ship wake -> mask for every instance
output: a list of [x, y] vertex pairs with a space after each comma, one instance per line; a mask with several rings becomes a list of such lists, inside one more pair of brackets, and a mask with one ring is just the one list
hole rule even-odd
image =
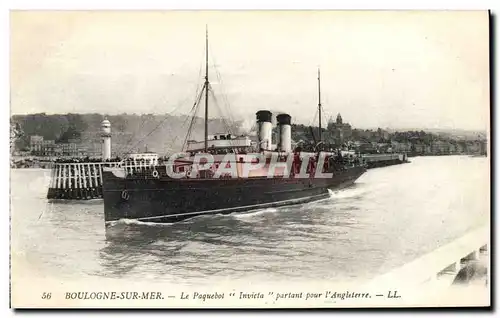
[[328, 189], [330, 195], [330, 199], [348, 199], [360, 197], [367, 193], [368, 189], [364, 187], [359, 187], [358, 184], [354, 184], [353, 186], [343, 189], [335, 191]]
[[240, 213], [242, 212], [229, 214], [228, 216], [233, 217], [240, 220], [249, 219], [256, 217], [265, 215], [271, 213], [275, 213], [279, 211], [279, 209], [277, 208], [267, 208], [265, 209], [259, 209], [246, 211], [242, 213]]
[[127, 226], [131, 225], [146, 226], [150, 226], [161, 227], [173, 225], [175, 223], [162, 223], [152, 222], [142, 221], [135, 219], [119, 219], [121, 220], [107, 222], [107, 226], [115, 227], [118, 226], [122, 226], [126, 225]]

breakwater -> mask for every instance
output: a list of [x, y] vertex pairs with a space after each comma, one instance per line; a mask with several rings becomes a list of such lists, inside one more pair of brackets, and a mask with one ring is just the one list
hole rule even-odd
[[51, 170], [51, 179], [47, 195], [47, 199], [75, 199], [80, 200], [102, 198], [102, 167], [117, 167], [121, 166], [121, 162], [93, 162], [91, 163], [55, 163]]

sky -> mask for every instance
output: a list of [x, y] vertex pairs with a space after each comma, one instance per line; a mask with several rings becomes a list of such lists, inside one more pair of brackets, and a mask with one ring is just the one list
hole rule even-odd
[[485, 11], [161, 11], [18, 11], [11, 13], [10, 70], [11, 114], [24, 114], [37, 112], [56, 113], [78, 112], [83, 113], [188, 113], [193, 105], [196, 91], [203, 83], [206, 26], [208, 25], [210, 62], [209, 77], [217, 102], [211, 101], [210, 115], [254, 121], [256, 111], [263, 109], [291, 114], [294, 123], [310, 124], [314, 120], [318, 102], [317, 69], [321, 69], [321, 96], [323, 108], [323, 125], [338, 113], [355, 128], [459, 129], [487, 130], [489, 121], [489, 46], [488, 15]]

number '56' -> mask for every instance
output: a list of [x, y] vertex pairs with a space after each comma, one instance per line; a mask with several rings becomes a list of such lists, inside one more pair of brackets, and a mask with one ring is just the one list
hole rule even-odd
[[43, 293], [41, 298], [44, 299], [51, 299], [51, 293], [47, 293], [45, 292]]

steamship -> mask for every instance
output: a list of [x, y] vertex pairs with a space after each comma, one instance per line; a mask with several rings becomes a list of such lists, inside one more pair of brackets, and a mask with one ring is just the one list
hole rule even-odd
[[343, 157], [340, 151], [323, 151], [321, 139], [321, 90], [319, 69], [318, 76], [319, 141], [310, 149], [304, 149], [299, 146], [292, 149], [291, 134], [291, 115], [279, 113], [276, 117], [278, 132], [278, 141], [275, 148], [272, 142], [273, 114], [267, 110], [261, 110], [256, 113], [257, 131], [257, 142], [253, 142], [249, 136], [234, 136], [226, 133], [209, 136], [208, 131], [209, 90], [212, 90], [208, 75], [208, 32], [206, 42], [206, 65], [205, 80], [197, 99], [199, 104], [205, 94], [204, 141], [189, 141], [183, 155], [172, 155], [168, 159], [140, 170], [127, 169], [126, 165], [119, 167], [105, 167], [102, 172], [104, 209], [106, 226], [121, 219], [132, 219], [145, 222], [172, 223], [196, 216], [215, 214], [227, 214], [265, 208], [304, 203], [323, 199], [329, 197], [329, 189], [336, 190], [344, 188], [353, 183], [367, 170], [360, 157]]

